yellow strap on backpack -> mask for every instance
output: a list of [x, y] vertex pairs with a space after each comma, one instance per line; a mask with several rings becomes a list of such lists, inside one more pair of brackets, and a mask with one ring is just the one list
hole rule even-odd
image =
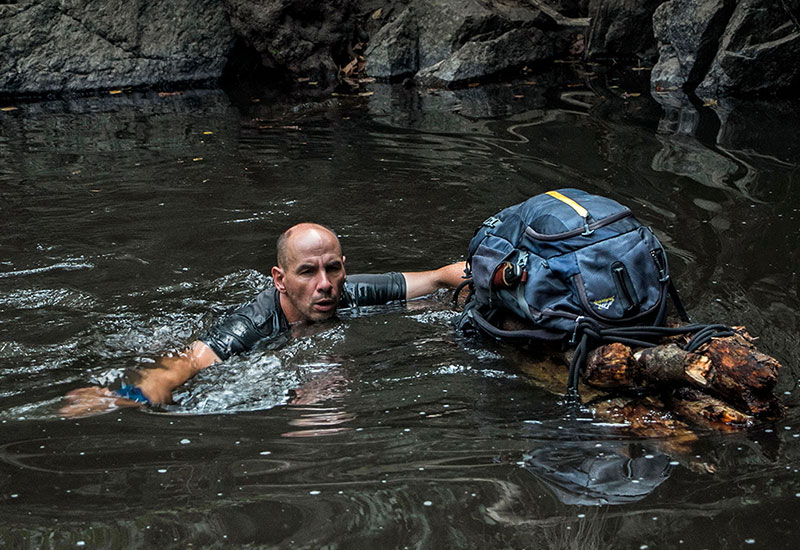
[[562, 194], [556, 191], [549, 191], [545, 194], [549, 195], [571, 207], [580, 217], [586, 219], [589, 215], [588, 211], [577, 202]]

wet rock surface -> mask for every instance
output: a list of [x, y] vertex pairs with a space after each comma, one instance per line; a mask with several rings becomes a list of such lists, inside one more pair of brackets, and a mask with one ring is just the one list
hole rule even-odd
[[550, 2], [559, 9], [549, 15], [533, 2], [480, 2], [476, 0], [436, 1], [429, 2], [412, 1], [375, 33], [366, 52], [367, 72], [372, 76], [391, 80], [412, 75], [417, 81], [430, 85], [456, 85], [501, 74], [507, 71], [552, 60], [561, 55], [567, 55], [570, 45], [575, 43], [583, 25], [558, 25], [552, 16], [565, 13], [578, 15], [578, 2]]
[[671, 0], [658, 7], [653, 18], [655, 33], [659, 43], [659, 60], [654, 68], [651, 81], [654, 89], [676, 89], [697, 90], [698, 94], [706, 97], [754, 95], [758, 93], [787, 93], [800, 79], [800, 71], [795, 61], [800, 53], [800, 26], [798, 20], [800, 0], [785, 0], [770, 2], [763, 0], [745, 0], [738, 2], [727, 0], [704, 0], [699, 2], [686, 0]]
[[145, 0], [134, 3], [44, 0], [40, 2], [20, 1], [0, 4], [0, 24], [11, 31], [0, 35], [0, 95], [66, 92], [129, 86], [147, 86], [219, 79], [226, 72], [238, 85], [263, 68], [269, 69], [268, 86], [282, 80], [313, 84], [326, 94], [338, 85], [352, 86], [353, 74], [443, 88], [453, 88], [508, 79], [526, 69], [538, 72], [554, 62], [620, 63], [645, 68], [654, 63], [650, 81], [654, 91], [681, 90], [707, 98], [779, 94], [789, 95], [800, 80], [800, 0], [667, 0], [399, 0], [335, 0], [315, 4], [299, 0]]
[[234, 39], [233, 33], [220, 3], [215, 0], [145, 0], [138, 2], [115, 0], [99, 3], [86, 0], [42, 0], [4, 3], [0, 9], [0, 94], [22, 94], [52, 92], [67, 92], [103, 88], [217, 79], [221, 74]]

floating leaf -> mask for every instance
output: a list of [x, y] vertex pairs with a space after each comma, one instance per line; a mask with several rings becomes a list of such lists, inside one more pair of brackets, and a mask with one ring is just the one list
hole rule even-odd
[[535, 85], [538, 83], [535, 81], [524, 81], [523, 84], [531, 86], [531, 85]]
[[110, 90], [108, 93], [114, 95], [123, 93], [122, 92], [122, 90]]
[[525, 98], [524, 97], [524, 95], [514, 95], [513, 97], [517, 99]]
[[468, 87], [476, 87], [480, 86], [480, 83], [476, 82], [473, 82], [468, 84]]
[[4, 108], [0, 108], [0, 111], [8, 112], [13, 111], [19, 109], [16, 107], [2, 107]]
[[213, 135], [213, 131], [204, 131], [203, 134], [206, 135]]
[[160, 97], [165, 97], [178, 96], [183, 95], [183, 92], [179, 91], [175, 91], [177, 92], [159, 92], [158, 95]]
[[194, 157], [192, 160], [196, 162], [197, 161], [202, 161], [203, 159], [203, 157]]
[[372, 91], [364, 91], [366, 92], [361, 92], [357, 94], [360, 97], [367, 97], [372, 95], [375, 93]]
[[345, 67], [341, 69], [342, 73], [346, 76], [350, 76], [356, 69], [358, 65], [359, 61], [357, 57], [354, 57]]
[[652, 70], [652, 67], [636, 67], [632, 68], [632, 71], [648, 71]]
[[372, 13], [371, 18], [374, 20], [379, 20], [382, 16], [382, 8], [378, 8], [377, 10]]

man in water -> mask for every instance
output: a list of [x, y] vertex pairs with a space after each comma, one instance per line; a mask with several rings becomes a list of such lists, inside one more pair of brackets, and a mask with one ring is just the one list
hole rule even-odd
[[329, 228], [313, 223], [301, 223], [290, 228], [281, 235], [277, 244], [277, 264], [271, 270], [275, 288], [262, 291], [255, 299], [224, 318], [177, 356], [162, 357], [153, 368], [141, 370], [136, 385], [123, 385], [120, 390], [112, 391], [108, 388], [92, 387], [75, 390], [67, 394], [68, 404], [59, 411], [65, 416], [81, 416], [106, 412], [118, 407], [171, 402], [171, 392], [203, 369], [227, 359], [232, 355], [248, 351], [258, 342], [274, 338], [296, 325], [326, 320], [336, 315], [337, 308], [383, 304], [411, 299], [429, 294], [440, 288], [457, 286], [463, 278], [465, 262], [455, 263], [432, 271], [346, 276], [345, 259], [338, 238]]

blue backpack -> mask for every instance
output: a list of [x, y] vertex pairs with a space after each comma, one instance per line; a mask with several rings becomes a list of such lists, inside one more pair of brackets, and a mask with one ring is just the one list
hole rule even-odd
[[[688, 323], [688, 317], [671, 282], [665, 251], [652, 230], [635, 219], [630, 209], [612, 199], [569, 188], [541, 194], [505, 209], [484, 221], [470, 242], [467, 261], [467, 277], [471, 277], [472, 291], [458, 323], [460, 330], [482, 332], [498, 339], [564, 343], [577, 346], [569, 373], [569, 390], [576, 391], [579, 371], [592, 343], [616, 341], [638, 346], [653, 346], [652, 340], [669, 334], [698, 333], [691, 343], [692, 349], [730, 329], [716, 325], [692, 325], [674, 329], [663, 328], [668, 296], [672, 296], [681, 319]], [[525, 330], [507, 330], [499, 326], [499, 320], [509, 314], [528, 322]]]

